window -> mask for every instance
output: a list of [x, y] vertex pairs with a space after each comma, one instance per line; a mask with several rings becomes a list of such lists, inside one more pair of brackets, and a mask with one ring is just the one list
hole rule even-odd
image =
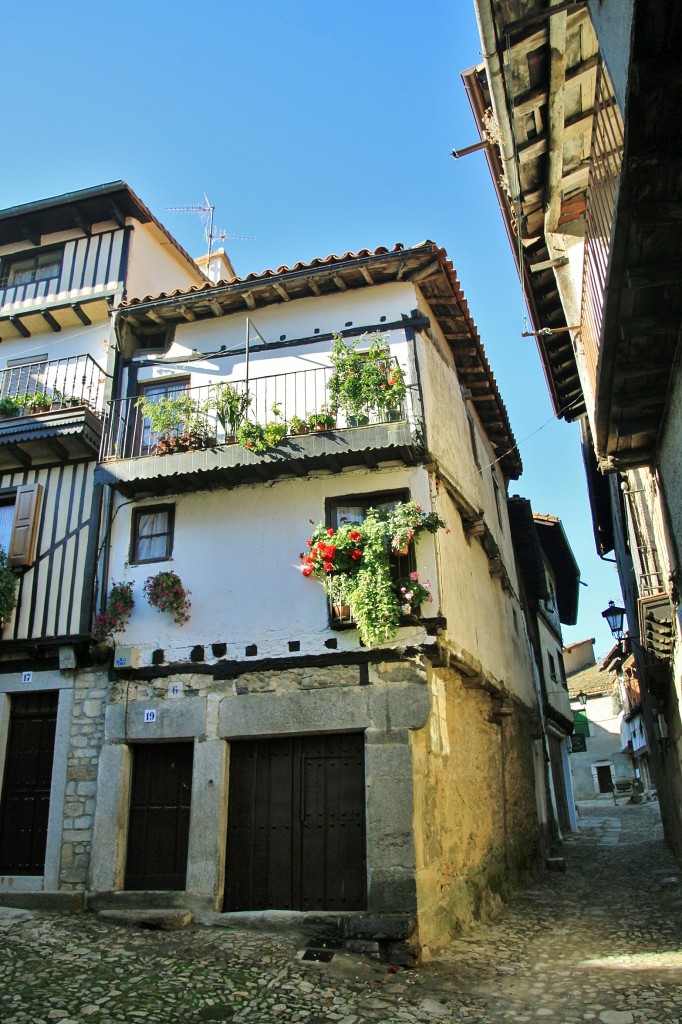
[[[336, 529], [345, 524], [354, 522], [362, 523], [369, 509], [388, 510], [392, 508], [399, 502], [409, 500], [409, 493], [406, 491], [365, 494], [328, 499], [326, 520], [328, 525]], [[411, 545], [399, 553], [391, 553], [391, 574], [396, 581], [407, 576], [415, 567], [414, 551]], [[336, 605], [332, 610], [334, 624], [351, 621], [349, 611], [343, 606], [343, 611]]]
[[14, 518], [15, 499], [14, 495], [0, 498], [0, 547], [7, 553], [9, 549]]
[[130, 561], [133, 564], [167, 560], [171, 556], [173, 544], [174, 524], [174, 505], [159, 506], [138, 508], [133, 511]]
[[550, 673], [550, 677], [553, 682], [557, 682], [556, 665], [553, 657], [548, 651], [547, 655], [549, 663]]
[[2, 283], [8, 286], [23, 285], [59, 277], [62, 260], [62, 250], [54, 250], [47, 252], [39, 253], [29, 256], [3, 261]]
[[[161, 399], [177, 397], [187, 391], [190, 381], [190, 377], [184, 377], [167, 380], [157, 380], [140, 386], [140, 395], [153, 403], [158, 403]], [[158, 437], [152, 430], [149, 420], [145, 419], [137, 422], [141, 432], [140, 445], [140, 453], [144, 455], [152, 452], [155, 447]]]
[[39, 355], [32, 355], [21, 358], [7, 360], [6, 366], [1, 375], [0, 397], [9, 397], [13, 398], [41, 391], [45, 388], [45, 379], [48, 357], [47, 353]]
[[28, 567], [34, 563], [37, 539], [38, 526], [43, 487], [39, 484], [31, 484], [0, 492], [0, 544], [8, 555], [8, 562], [11, 567]]

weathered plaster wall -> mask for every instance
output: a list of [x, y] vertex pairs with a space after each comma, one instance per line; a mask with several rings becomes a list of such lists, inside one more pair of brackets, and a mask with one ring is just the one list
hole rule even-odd
[[[586, 752], [577, 751], [571, 754], [571, 765], [576, 799], [594, 799], [599, 793], [595, 768], [596, 764], [608, 764], [612, 766], [612, 776], [614, 781], [623, 781], [631, 779], [633, 775], [633, 768], [630, 756], [621, 752], [620, 711], [615, 705], [612, 694], [589, 697], [585, 706], [590, 728], [590, 736], [586, 738]], [[575, 710], [581, 710], [581, 705], [574, 701], [573, 706]], [[610, 794], [604, 794], [606, 798], [611, 799]]]
[[433, 711], [426, 727], [410, 734], [415, 774], [414, 818], [419, 935], [425, 956], [476, 920], [490, 918], [500, 910], [505, 895], [533, 869], [537, 852], [538, 832], [530, 723], [517, 704], [510, 715], [491, 721], [491, 696], [485, 691], [465, 688], [461, 677], [453, 670], [433, 669], [428, 678]]

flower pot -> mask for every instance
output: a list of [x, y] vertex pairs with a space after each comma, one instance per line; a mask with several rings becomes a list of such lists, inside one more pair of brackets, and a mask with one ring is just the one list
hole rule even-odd
[[333, 614], [335, 619], [341, 621], [351, 621], [351, 610], [349, 605], [335, 601], [332, 605]]
[[291, 431], [291, 436], [298, 436], [303, 435], [308, 433], [309, 431], [307, 426]]

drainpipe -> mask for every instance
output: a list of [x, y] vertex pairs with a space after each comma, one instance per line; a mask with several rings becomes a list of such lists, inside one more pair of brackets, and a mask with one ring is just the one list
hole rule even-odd
[[494, 115], [500, 129], [502, 138], [500, 150], [504, 170], [512, 195], [512, 202], [516, 203], [520, 197], [519, 182], [514, 150], [513, 137], [504, 86], [504, 71], [499, 57], [494, 19], [490, 0], [474, 0], [474, 4], [480, 37], [483, 45], [483, 56], [487, 70]]

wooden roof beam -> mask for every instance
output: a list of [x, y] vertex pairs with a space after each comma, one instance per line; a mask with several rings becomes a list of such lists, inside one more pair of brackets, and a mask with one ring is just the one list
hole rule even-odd
[[315, 279], [311, 277], [307, 282], [313, 294], [319, 297], [322, 293], [318, 283]]
[[368, 285], [374, 285], [374, 280], [369, 270], [366, 266], [361, 266], [360, 269], [362, 275], [364, 279]]
[[[549, 32], [550, 64], [550, 85], [548, 107], [549, 154], [545, 202], [545, 236], [557, 230], [561, 210], [563, 167], [563, 153], [565, 122], [566, 37], [567, 16], [564, 9], [563, 13], [558, 13], [550, 19]], [[564, 4], [555, 4], [551, 6], [565, 8]]]
[[182, 316], [185, 320], [191, 322], [196, 320], [196, 315], [188, 306], [183, 304], [183, 305], [178, 306], [178, 311]]
[[10, 315], [9, 320], [12, 325], [22, 337], [27, 338], [31, 337], [31, 332], [17, 315]]
[[243, 297], [246, 305], [250, 310], [254, 310], [256, 307], [256, 301], [253, 294], [252, 290], [248, 290], [242, 293], [242, 297]]
[[533, 25], [542, 23], [557, 15], [562, 15], [565, 21], [568, 13], [575, 13], [587, 8], [587, 0], [562, 0], [538, 12], [526, 15], [508, 23], [503, 27], [501, 35], [512, 35], [522, 31]]
[[273, 287], [275, 291], [280, 297], [284, 302], [289, 302], [291, 298], [290, 296], [282, 284], [278, 282], [273, 282]]
[[[521, 94], [514, 99], [514, 114], [522, 116], [546, 104], [548, 100], [548, 91], [546, 87], [541, 86]], [[599, 59], [598, 54], [595, 54], [566, 71], [566, 85], [578, 84], [581, 79], [596, 69]]]
[[155, 323], [161, 325], [166, 325], [166, 320], [155, 310], [148, 310], [147, 313], [148, 318], [150, 319]]
[[216, 317], [221, 317], [223, 314], [223, 310], [218, 300], [214, 298], [210, 299], [208, 304], [211, 311]]
[[340, 291], [346, 291], [348, 287], [342, 277], [337, 273], [332, 273], [332, 279]]

